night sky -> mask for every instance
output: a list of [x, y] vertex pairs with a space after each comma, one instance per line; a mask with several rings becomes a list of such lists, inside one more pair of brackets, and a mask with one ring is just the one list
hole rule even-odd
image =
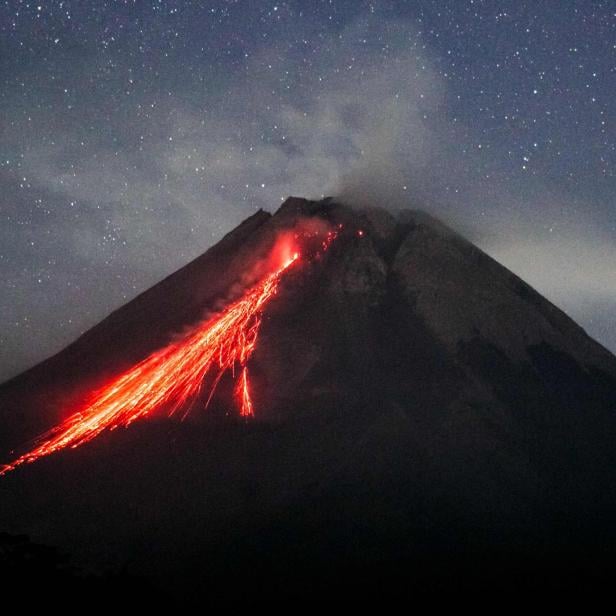
[[341, 195], [348, 200], [390, 207], [422, 207], [444, 217], [565, 310], [601, 342], [616, 351], [616, 180], [615, 176], [616, 4], [613, 0], [491, 1], [468, 0], [389, 2], [334, 1], [122, 2], [95, 0], [21, 2], [9, 0], [0, 5], [0, 380], [55, 352], [125, 301], [198, 255], [257, 208], [275, 209], [286, 196]]

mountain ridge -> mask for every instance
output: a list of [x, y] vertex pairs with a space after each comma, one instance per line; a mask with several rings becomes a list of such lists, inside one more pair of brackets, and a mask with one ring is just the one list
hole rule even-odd
[[[358, 289], [347, 289], [350, 300], [374, 302], [390, 282], [395, 280], [397, 300], [404, 303], [453, 354], [479, 340], [502, 349], [516, 361], [532, 361], [526, 347], [545, 343], [561, 352], [574, 353], [582, 366], [597, 366], [616, 378], [616, 359], [560, 310], [522, 280], [433, 216], [420, 210], [404, 210], [395, 215], [381, 208], [354, 210], [330, 197], [317, 202], [290, 196], [273, 215], [260, 209], [203, 254], [113, 312], [61, 351], [0, 386], [0, 406], [13, 406], [6, 399], [27, 400], [36, 390], [45, 389], [34, 403], [49, 408], [54, 421], [25, 419], [23, 432], [43, 429], [62, 417], [65, 407], [74, 405], [107, 380], [162, 346], [217, 305], [242, 278], [248, 265], [272, 243], [274, 235], [304, 218], [333, 219], [351, 229], [365, 228], [365, 238], [354, 237], [343, 273], [339, 274], [343, 283], [332, 282], [332, 296], [344, 297], [334, 287], [354, 284]], [[350, 264], [355, 257], [360, 265], [371, 270], [370, 276], [365, 276]], [[361, 294], [362, 284], [369, 293]], [[259, 344], [257, 359], [264, 346]], [[369, 298], [370, 290], [377, 294]]]
[[[230, 410], [231, 376], [223, 378], [208, 410], [198, 397], [185, 423], [154, 416], [105, 433], [85, 445], [50, 455], [0, 478], [0, 527], [12, 533], [29, 532], [36, 541], [64, 546], [92, 568], [129, 563], [131, 572], [151, 576], [174, 593], [207, 593], [222, 604], [237, 592], [237, 578], [246, 583], [245, 596], [307, 596], [337, 579], [339, 599], [363, 586], [375, 593], [423, 592], [424, 587], [458, 589], [452, 579], [468, 580], [484, 593], [515, 588], [524, 566], [556, 584], [597, 579], [597, 566], [609, 578], [616, 549], [616, 533], [610, 523], [616, 513], [616, 359], [562, 312], [516, 276], [438, 220], [422, 212], [391, 213], [381, 209], [356, 211], [331, 199], [316, 201], [291, 198], [273, 215], [257, 213], [215, 247], [103, 321], [95, 338], [81, 337], [82, 352], [70, 346], [51, 369], [44, 365], [0, 390], [2, 445], [8, 451], [66, 415], [67, 400], [78, 400], [101, 365], [129, 365], [230, 297], [231, 289], [251, 282], [246, 275], [281, 235], [307, 220], [340, 233], [325, 253], [290, 270], [264, 311], [257, 344], [248, 362], [256, 417], [247, 421]], [[143, 315], [163, 321], [142, 326]], [[54, 382], [65, 367], [62, 383]]]

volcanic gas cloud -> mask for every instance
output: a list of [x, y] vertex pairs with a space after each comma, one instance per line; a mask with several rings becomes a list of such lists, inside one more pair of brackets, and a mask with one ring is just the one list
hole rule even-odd
[[209, 403], [223, 374], [230, 370], [236, 379], [235, 396], [241, 417], [250, 417], [254, 415], [249, 374], [247, 363], [255, 348], [265, 306], [277, 292], [281, 280], [285, 273], [301, 261], [299, 242], [307, 237], [314, 243], [315, 236], [319, 236], [319, 251], [325, 251], [340, 232], [341, 227], [334, 230], [314, 230], [285, 234], [278, 242], [268, 261], [269, 271], [262, 279], [247, 290], [241, 298], [229, 304], [221, 313], [198, 324], [179, 339], [156, 351], [94, 394], [90, 402], [49, 432], [41, 436], [36, 447], [0, 469], [0, 476], [20, 466], [68, 447], [75, 448], [94, 439], [104, 431], [126, 426], [161, 409], [165, 409], [170, 416], [181, 410], [185, 414], [191, 409], [191, 404], [207, 382], [209, 387], [206, 408]]

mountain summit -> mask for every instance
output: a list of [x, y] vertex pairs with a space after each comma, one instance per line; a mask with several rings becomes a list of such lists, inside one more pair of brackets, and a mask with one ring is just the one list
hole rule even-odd
[[[379, 208], [356, 210], [331, 198], [315, 201], [289, 197], [274, 215], [259, 211], [201, 256], [110, 315], [61, 352], [0, 387], [3, 461], [11, 460], [10, 450], [61, 422], [114, 379], [189, 333], [208, 315], [221, 314], [261, 279], [279, 237], [292, 235], [302, 256], [284, 276], [259, 314], [258, 335], [244, 362], [255, 417], [243, 420], [233, 403], [235, 371], [222, 372], [215, 388], [202, 388], [184, 401], [186, 422], [170, 422], [163, 413], [142, 418], [126, 430], [102, 431], [95, 441], [48, 456], [0, 479], [1, 524], [10, 530], [40, 529], [38, 539], [65, 545], [91, 563], [104, 543], [118, 563], [130, 557], [137, 571], [164, 577], [175, 588], [195, 579], [216, 588], [222, 571], [246, 571], [259, 562], [265, 567], [254, 577], [268, 588], [286, 585], [274, 573], [301, 593], [312, 587], [305, 575], [322, 583], [339, 568], [345, 571], [340, 589], [356, 580], [395, 578], [411, 571], [425, 582], [424, 564], [437, 580], [442, 562], [465, 571], [467, 561], [492, 563], [493, 553], [560, 555], [592, 546], [610, 551], [615, 537], [603, 522], [616, 511], [612, 471], [616, 458], [616, 358], [526, 283], [441, 222], [422, 211], [405, 210], [395, 214]], [[190, 573], [169, 564], [169, 554], [191, 554]], [[15, 488], [36, 483], [43, 489]]]

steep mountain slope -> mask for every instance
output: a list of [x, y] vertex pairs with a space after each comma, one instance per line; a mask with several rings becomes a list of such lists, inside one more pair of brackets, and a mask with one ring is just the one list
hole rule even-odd
[[[5, 450], [55, 423], [92, 387], [144, 357], [230, 297], [283, 231], [314, 220], [343, 231], [323, 256], [305, 262], [282, 281], [278, 294], [267, 307], [255, 351], [249, 362], [256, 418], [246, 423], [229, 416], [229, 390], [223, 382], [210, 410], [199, 401], [184, 424], [155, 417], [106, 434], [81, 448], [52, 455], [0, 479], [0, 526], [12, 532], [29, 531], [35, 539], [64, 545], [91, 566], [122, 564], [157, 577], [176, 592], [189, 593], [198, 588], [223, 601], [230, 587], [236, 600], [259, 593], [304, 594], [337, 581], [339, 594], [364, 583], [407, 591], [455, 586], [451, 576], [479, 585], [489, 579], [494, 590], [519, 580], [509, 577], [524, 564], [529, 578], [549, 571], [561, 581], [576, 575], [596, 581], [614, 551], [616, 536], [610, 525], [616, 506], [612, 476], [616, 461], [616, 359], [555, 306], [484, 253], [425, 212], [407, 211], [394, 215], [380, 209], [356, 211], [331, 199], [315, 202], [290, 197], [276, 214], [257, 213], [204, 255], [120, 309], [59, 354], [0, 388], [1, 421], [6, 428], [2, 441]], [[243, 579], [242, 591], [229, 581]]]

